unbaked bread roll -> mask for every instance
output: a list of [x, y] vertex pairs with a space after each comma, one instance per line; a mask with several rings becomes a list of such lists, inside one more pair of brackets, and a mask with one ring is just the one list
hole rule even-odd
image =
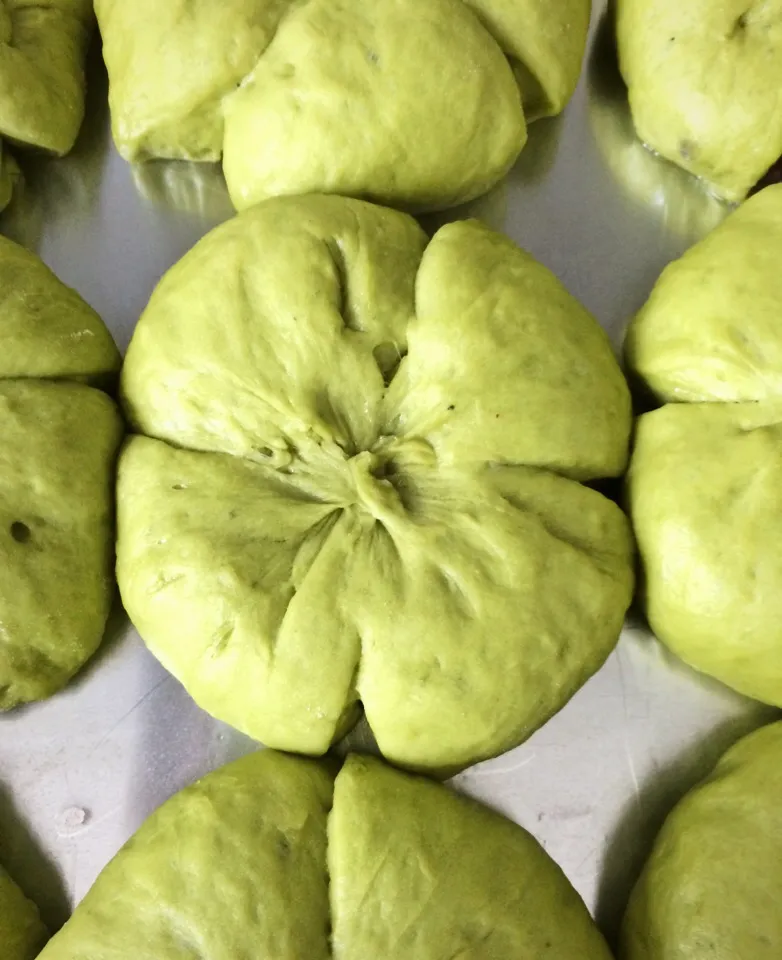
[[270, 746], [319, 755], [356, 720], [360, 702], [384, 754], [400, 765], [432, 771], [464, 766], [517, 745], [558, 710], [605, 659], [616, 642], [632, 590], [632, 548], [625, 518], [616, 505], [583, 483], [624, 471], [630, 426], [630, 396], [606, 334], [551, 273], [506, 238], [473, 221], [445, 225], [431, 241], [408, 215], [343, 197], [311, 196], [267, 201], [211, 232], [163, 278], [135, 330], [122, 375], [123, 402], [135, 432], [120, 460], [118, 576], [125, 607], [151, 650], [205, 709]]
[[132, 161], [153, 157], [222, 160], [232, 201], [241, 209], [272, 196], [317, 191], [358, 196], [411, 210], [448, 208], [484, 193], [508, 171], [525, 143], [528, 121], [560, 112], [575, 89], [581, 67], [590, 15], [590, 0], [377, 0], [220, 0], [96, 0], [108, 71], [114, 138], [122, 155]]

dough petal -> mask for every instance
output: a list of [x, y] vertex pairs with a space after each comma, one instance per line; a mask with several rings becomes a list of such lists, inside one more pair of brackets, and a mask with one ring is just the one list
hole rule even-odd
[[46, 150], [63, 156], [73, 147], [84, 115], [84, 60], [93, 22], [92, 4], [86, 0], [1, 0], [0, 5], [0, 135], [22, 144]]
[[560, 870], [526, 831], [473, 801], [430, 782], [394, 771], [371, 758], [351, 756], [336, 779], [333, 808], [328, 825], [334, 960], [363, 960], [368, 957], [382, 957], [386, 960], [430, 960], [460, 957], [485, 960], [549, 956], [564, 960], [609, 960], [609, 953], [585, 907]]
[[99, 381], [118, 371], [120, 366], [120, 355], [107, 329], [100, 318], [75, 291], [65, 286], [38, 257], [13, 242], [0, 237], [0, 341], [3, 345], [0, 354], [0, 379], [24, 377], [31, 378], [74, 379]]
[[131, 421], [143, 432], [194, 449], [222, 451], [280, 465], [294, 453], [316, 460], [364, 447], [377, 434], [379, 410], [384, 390], [382, 363], [388, 353], [397, 359], [406, 348], [406, 329], [412, 314], [415, 275], [426, 238], [414, 221], [404, 215], [341, 198], [308, 197], [269, 202], [213, 231], [165, 276], [136, 328], [123, 371], [123, 393]]
[[725, 754], [707, 780], [688, 794], [672, 811], [658, 837], [649, 860], [631, 898], [623, 926], [621, 960], [688, 960], [698, 957], [751, 958], [755, 960], [776, 960], [782, 940], [782, 914], [778, 908], [782, 897], [782, 812], [778, 801], [782, 787], [782, 724], [776, 723], [747, 736]]
[[769, 187], [745, 203], [709, 235], [664, 270], [649, 299], [629, 326], [626, 347], [628, 363], [662, 402], [713, 401], [731, 402], [758, 401], [782, 397], [782, 333], [779, 322], [779, 305], [782, 300], [782, 278], [778, 263], [782, 248], [782, 185]]
[[644, 569], [647, 612], [656, 635], [689, 664], [752, 697], [782, 707], [782, 558], [778, 546], [782, 539], [782, 400], [772, 404], [671, 404], [640, 418], [628, 483], [631, 510]]
[[607, 499], [569, 480], [523, 467], [492, 470], [481, 476], [413, 470], [401, 463], [394, 474], [407, 510], [403, 512], [378, 512], [379, 525], [361, 539], [353, 556], [348, 605], [362, 639], [357, 688], [382, 754], [401, 766], [449, 772], [497, 754], [522, 741], [560, 709], [611, 652], [632, 594], [631, 541], [625, 516]]
[[363, 0], [312, 0], [292, 8], [255, 69], [225, 103], [224, 169], [233, 205], [242, 210], [272, 196], [320, 191], [359, 197], [413, 210], [430, 210], [452, 206], [481, 195], [507, 173], [527, 139], [524, 114], [512, 72], [499, 46], [463, 3], [452, 0], [386, 0], [368, 5]]
[[510, 61], [522, 94], [525, 115], [528, 123], [540, 117], [556, 115], [562, 111], [575, 90], [579, 79], [591, 15], [591, 0], [560, 0], [555, 4], [542, 0], [466, 0], [501, 46]]
[[147, 960], [189, 960], [194, 957], [212, 960], [271, 957], [281, 960], [329, 960], [329, 909], [326, 864], [326, 819], [332, 796], [332, 777], [320, 764], [262, 750], [224, 767], [176, 795], [153, 814], [106, 868], [66, 925], [49, 943], [39, 960]]
[[548, 468], [580, 480], [619, 475], [625, 467], [631, 419], [630, 395], [604, 331], [549, 271], [511, 241], [476, 222], [460, 222], [443, 227], [432, 240], [423, 257], [416, 284], [416, 316], [408, 332], [408, 353], [393, 383], [386, 404], [387, 429], [400, 435], [426, 436], [443, 462], [517, 463]]
[[266, 467], [228, 456], [178, 450], [158, 441], [137, 437], [130, 439], [120, 460], [118, 487], [118, 573], [125, 607], [153, 652], [208, 711], [270, 746], [318, 754], [326, 751], [356, 699], [352, 684], [359, 656], [358, 637], [339, 612], [340, 581], [356, 535], [334, 505], [310, 500]]
[[0, 710], [48, 696], [61, 687], [97, 649], [102, 637], [113, 591], [111, 564], [113, 463], [122, 433], [121, 420], [113, 403], [102, 393], [78, 384], [0, 380], [0, 419], [3, 440], [0, 450]]

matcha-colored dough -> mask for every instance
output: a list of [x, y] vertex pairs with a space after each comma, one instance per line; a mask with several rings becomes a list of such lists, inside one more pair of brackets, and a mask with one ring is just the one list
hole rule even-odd
[[632, 588], [630, 540], [625, 519], [615, 505], [578, 482], [620, 474], [625, 464], [630, 419], [628, 390], [603, 331], [547, 270], [505, 238], [472, 221], [444, 227], [431, 242], [408, 216], [358, 201], [318, 196], [270, 201], [213, 231], [164, 277], [136, 329], [123, 370], [123, 399], [135, 432], [120, 459], [118, 577], [126, 609], [150, 648], [205, 709], [270, 746], [320, 755], [355, 716], [359, 699], [384, 754], [403, 765], [430, 770], [462, 766], [515, 746], [549, 718], [600, 665], [615, 644]]
[[100, 318], [75, 291], [63, 285], [40, 259], [19, 245], [0, 236], [0, 379], [35, 378], [84, 381], [94, 384], [102, 381], [107, 375], [118, 371], [120, 364], [119, 354], [109, 332]]
[[104, 870], [61, 932], [54, 937], [41, 955], [41, 960], [184, 960], [194, 957], [215, 960], [273, 957], [278, 960], [328, 960], [329, 903], [326, 864], [326, 819], [332, 801], [333, 779], [323, 765], [262, 750], [221, 769], [174, 796], [149, 819]]
[[782, 297], [782, 271], [778, 270], [782, 248], [782, 184], [766, 188], [729, 216], [721, 225], [664, 270], [647, 302], [629, 327], [626, 346], [628, 363], [661, 402], [766, 402], [782, 398], [782, 328], [778, 319]]
[[737, 0], [616, 0], [618, 44], [621, 70], [628, 87], [633, 118], [640, 138], [658, 153], [708, 182], [718, 194], [732, 201], [741, 200], [782, 155], [782, 114], [777, 93], [782, 85], [782, 0], [759, 2]]
[[633, 895], [625, 918], [620, 957], [627, 960], [778, 960], [782, 949], [782, 814], [779, 799], [782, 792], [782, 724], [775, 724], [749, 735], [726, 753], [708, 779], [684, 798], [668, 817]]
[[240, 210], [272, 196], [318, 191], [358, 196], [416, 210], [444, 208], [482, 195], [508, 171], [525, 143], [527, 121], [562, 111], [578, 81], [589, 21], [590, 0], [458, 0], [304, 0], [229, 0], [216, 6], [211, 0], [96, 0], [109, 78], [114, 138], [122, 155], [132, 161], [155, 157], [217, 160], [222, 156], [231, 199]]
[[[0, 137], [14, 144], [44, 150], [60, 156], [68, 153], [75, 142], [84, 114], [84, 61], [93, 21], [92, 1], [86, 0], [0, 0]], [[0, 155], [0, 210], [11, 196], [8, 181], [4, 181], [4, 161]]]
[[350, 757], [335, 780], [322, 763], [261, 751], [214, 772], [162, 805], [108, 866], [65, 926], [42, 953], [41, 960], [162, 960], [272, 958], [278, 960], [347, 960], [372, 957], [411, 960], [505, 960], [509, 957], [546, 957], [552, 960], [609, 960], [609, 954], [586, 909], [557, 866], [525, 831], [490, 811], [441, 787], [401, 773], [368, 758]]
[[526, 120], [530, 122], [542, 117], [557, 115], [563, 110], [576, 88], [579, 79], [591, 14], [591, 0], [561, 0], [555, 4], [532, 0], [464, 0], [499, 43], [509, 60], [521, 92]]
[[729, 217], [720, 227], [663, 272], [649, 300], [630, 326], [626, 345], [629, 364], [658, 399], [668, 404], [640, 418], [628, 480], [629, 500], [645, 573], [645, 600], [650, 624], [659, 638], [691, 665], [760, 700], [782, 707], [782, 464], [782, 328], [778, 320], [782, 294], [782, 186], [768, 187]]
[[47, 932], [41, 920], [36, 906], [28, 900], [4, 869], [0, 865], [0, 944], [2, 960], [34, 960], [47, 937]]
[[626, 87], [619, 73], [612, 19], [606, 15], [597, 28], [590, 53], [587, 87], [587, 111], [590, 129], [602, 156], [623, 193], [636, 204], [650, 210], [661, 229], [678, 241], [694, 242], [722, 222], [731, 210], [703, 181], [695, 180], [690, 173], [664, 159], [644, 145], [635, 131]]
[[63, 285], [33, 254], [0, 237], [0, 428], [3, 440], [0, 450], [0, 710], [45, 697], [59, 689], [90, 657], [100, 642], [111, 601], [112, 512], [113, 465], [122, 432], [120, 417], [111, 399], [83, 381], [100, 381], [119, 368], [119, 354], [101, 320], [76, 293]]
[[372, 759], [352, 756], [336, 779], [333, 810], [329, 819], [329, 864], [333, 954], [337, 960], [363, 960], [372, 956], [388, 960], [429, 960], [462, 957], [477, 960], [507, 960], [511, 958], [550, 958], [554, 960], [609, 960], [609, 952], [578, 895], [552, 860], [526, 831], [486, 808], [439, 785], [399, 773]]

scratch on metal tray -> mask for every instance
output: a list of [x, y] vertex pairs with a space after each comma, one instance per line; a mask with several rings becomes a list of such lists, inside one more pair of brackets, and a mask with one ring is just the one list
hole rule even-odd
[[533, 762], [538, 754], [534, 753], [508, 766], [500, 767], [490, 766], [488, 765], [479, 767], [470, 772], [470, 779], [476, 779], [480, 777], [493, 776], [506, 776], [519, 770]]
[[87, 758], [93, 755], [103, 744], [107, 742], [120, 726], [126, 722], [161, 686], [169, 682], [173, 679], [169, 674], [163, 677], [134, 704], [124, 715], [122, 715], [91, 749], [86, 756]]
[[630, 721], [627, 700], [627, 686], [623, 662], [624, 654], [622, 650], [617, 649], [617, 661], [620, 683], [623, 712], [623, 745], [631, 780], [633, 785], [635, 802], [640, 812], [643, 806], [640, 787], [628, 734]]

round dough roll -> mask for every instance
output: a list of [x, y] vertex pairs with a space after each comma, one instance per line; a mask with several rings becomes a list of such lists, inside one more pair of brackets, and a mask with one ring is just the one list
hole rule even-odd
[[211, 0], [98, 0], [96, 5], [108, 71], [114, 138], [122, 155], [132, 161], [158, 157], [222, 161], [234, 205], [241, 210], [270, 197], [315, 191], [356, 196], [416, 211], [447, 208], [483, 194], [507, 173], [524, 145], [528, 121], [560, 112], [574, 91], [580, 71], [590, 16], [590, 0], [425, 0], [305, 0], [228, 0], [216, 6]]

